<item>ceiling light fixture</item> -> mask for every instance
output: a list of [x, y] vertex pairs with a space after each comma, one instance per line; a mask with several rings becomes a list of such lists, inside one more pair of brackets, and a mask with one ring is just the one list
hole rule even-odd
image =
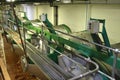
[[32, 3], [37, 6], [38, 5], [40, 5], [40, 3]]
[[63, 3], [71, 3], [71, 0], [62, 0]]
[[56, 0], [58, 2], [61, 0]]
[[14, 2], [16, 0], [5, 0], [8, 2]]

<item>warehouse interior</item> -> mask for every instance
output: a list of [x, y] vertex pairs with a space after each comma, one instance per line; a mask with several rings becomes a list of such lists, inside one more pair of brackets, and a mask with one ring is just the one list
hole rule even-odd
[[120, 0], [33, 0], [35, 1], [29, 0], [1, 0], [0, 3], [0, 61], [0, 80], [120, 80], [120, 39], [119, 35], [120, 15], [119, 16], [120, 10]]

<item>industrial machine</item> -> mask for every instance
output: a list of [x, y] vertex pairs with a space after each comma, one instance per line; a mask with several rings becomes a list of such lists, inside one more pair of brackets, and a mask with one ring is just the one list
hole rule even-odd
[[[71, 31], [69, 27], [63, 24], [57, 27], [62, 26], [65, 30], [67, 33], [64, 32], [59, 30], [55, 29], [48, 19], [46, 14], [42, 14], [41, 16], [41, 20], [36, 20], [41, 24], [36, 24], [39, 26], [37, 27], [32, 24], [35, 22], [31, 22], [25, 15], [21, 18], [22, 20], [17, 16], [15, 11], [13, 7], [12, 6], [11, 10], [6, 10], [5, 13], [7, 12], [6, 16], [5, 17], [7, 24], [8, 25], [5, 24], [3, 28], [6, 33], [6, 34], [10, 35], [12, 40], [23, 50], [25, 54], [21, 57], [21, 61], [24, 72], [29, 66], [29, 64], [34, 64], [41, 69], [48, 78], [48, 79], [55, 80], [111, 80], [120, 79], [120, 75], [118, 74], [120, 71], [120, 58], [117, 58], [118, 53], [120, 53], [119, 49], [115, 49], [111, 48], [105, 27], [105, 20], [95, 19], [91, 19], [91, 20], [88, 25], [88, 30], [80, 32], [78, 35], [78, 32], [76, 37], [73, 32], [72, 34]], [[99, 24], [102, 24], [102, 30], [100, 33], [99, 28]], [[67, 36], [67, 37], [63, 36], [63, 34]], [[112, 77], [110, 77], [111, 75], [112, 73]]]

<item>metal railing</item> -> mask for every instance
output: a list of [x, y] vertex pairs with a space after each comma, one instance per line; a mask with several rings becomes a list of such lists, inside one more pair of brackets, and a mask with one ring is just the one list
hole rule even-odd
[[[99, 46], [107, 49], [113, 51], [118, 54], [119, 52], [120, 54], [120, 51], [117, 49], [111, 48], [97, 43], [86, 40], [82, 38], [77, 37], [70, 34], [65, 33], [58, 30], [54, 30], [65, 35], [75, 38], [79, 40], [85, 41], [85, 42]], [[82, 59], [87, 60], [85, 61], [89, 62], [96, 66], [96, 68], [94, 70], [90, 71], [89, 71], [78, 76], [76, 76], [69, 79], [72, 80], [82, 78], [89, 75], [90, 74], [92, 74], [98, 71], [99, 68], [97, 64], [89, 59], [85, 58]], [[53, 48], [48, 45], [47, 46], [51, 48], [60, 54], [64, 56], [70, 60], [76, 63], [77, 64], [79, 63], [75, 61], [65, 55]], [[114, 60], [114, 64], [113, 69], [114, 69], [116, 65], [116, 61], [115, 63], [117, 56]], [[15, 24], [17, 24], [15, 22], [8, 20], [11, 22]], [[109, 77], [109, 78], [113, 80], [113, 78]], [[113, 75], [115, 74], [113, 73], [112, 73]], [[39, 25], [38, 23], [37, 25]], [[44, 24], [43, 26], [45, 26]], [[48, 28], [47, 26], [46, 28]], [[49, 29], [51, 29], [50, 27]], [[27, 29], [27, 28], [26, 27], [26, 29]], [[53, 30], [53, 29], [52, 28], [52, 30]], [[43, 30], [42, 29], [42, 31], [43, 31]], [[114, 73], [114, 70], [113, 71]]]

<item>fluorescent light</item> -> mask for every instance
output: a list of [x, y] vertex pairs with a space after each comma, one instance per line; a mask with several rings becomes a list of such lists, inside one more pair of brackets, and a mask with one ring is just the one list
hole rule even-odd
[[11, 2], [11, 0], [6, 0], [7, 2]]
[[13, 3], [15, 0], [12, 0]]
[[34, 3], [34, 5], [40, 5], [40, 3]]
[[71, 3], [71, 0], [62, 0], [63, 3]]
[[16, 0], [5, 0], [8, 2], [14, 2]]
[[59, 2], [61, 0], [55, 0]]

